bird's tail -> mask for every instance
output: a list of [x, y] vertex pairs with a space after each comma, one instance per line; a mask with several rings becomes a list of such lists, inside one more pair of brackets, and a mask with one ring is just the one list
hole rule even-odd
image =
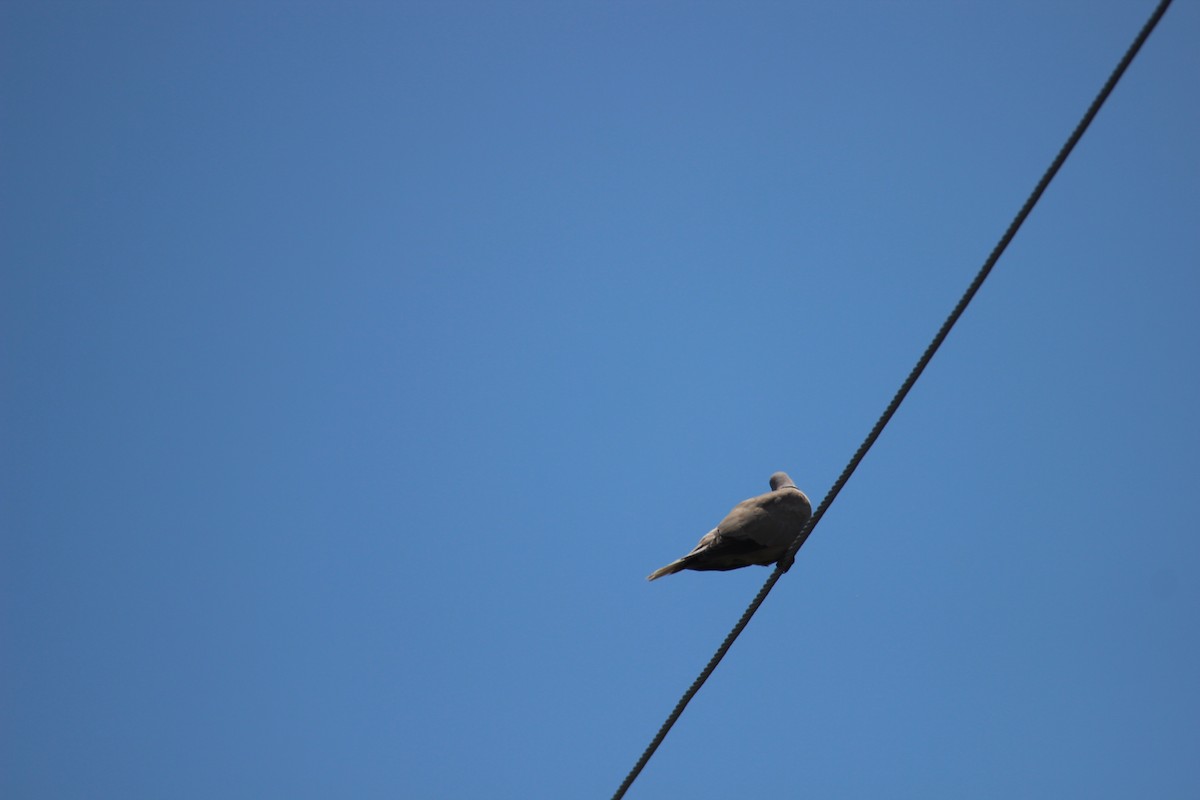
[[664, 576], [682, 571], [685, 567], [686, 557], [677, 560], [651, 573], [647, 578], [648, 581], [652, 581]]

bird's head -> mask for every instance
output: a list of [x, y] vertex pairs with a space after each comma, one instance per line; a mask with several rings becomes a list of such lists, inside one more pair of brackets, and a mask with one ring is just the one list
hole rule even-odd
[[773, 474], [770, 478], [770, 486], [773, 491], [787, 487], [793, 488], [798, 490], [798, 488], [792, 480], [786, 473], [781, 471]]

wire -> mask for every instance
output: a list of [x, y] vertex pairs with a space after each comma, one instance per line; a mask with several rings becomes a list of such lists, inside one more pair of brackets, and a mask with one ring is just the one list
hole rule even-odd
[[613, 796], [613, 800], [621, 800], [692, 699], [707, 680], [778, 581], [791, 568], [797, 553], [879, 436], [979, 289], [1042, 195], [1087, 129], [1122, 76], [1171, 4], [1171, 0], [1161, 0], [1072, 133], [1021, 208], [963, 295], [888, 406], [812, 516], [807, 522], [751, 603], [700, 674], [680, 699], [656, 735]]

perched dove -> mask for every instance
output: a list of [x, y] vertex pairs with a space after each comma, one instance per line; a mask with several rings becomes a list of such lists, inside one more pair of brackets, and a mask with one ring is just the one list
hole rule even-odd
[[751, 565], [769, 565], [779, 560], [812, 514], [809, 499], [795, 485], [785, 472], [777, 472], [770, 477], [771, 492], [743, 501], [733, 508], [717, 527], [702, 537], [696, 547], [687, 555], [651, 573], [647, 579], [652, 580], [687, 569], [700, 571], [717, 570], [724, 571]]

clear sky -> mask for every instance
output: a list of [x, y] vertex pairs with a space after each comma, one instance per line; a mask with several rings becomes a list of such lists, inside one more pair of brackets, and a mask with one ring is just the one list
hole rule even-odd
[[[528, 2], [512, 3], [6, 2], [0, 5], [0, 788], [3, 798], [608, 798], [769, 573], [761, 568], [645, 580], [782, 469], [820, 501], [1153, 8], [1154, 2]], [[1200, 144], [1200, 7], [1180, 0], [1167, 16], [938, 356], [770, 598], [634, 786], [630, 798], [1194, 798], [1200, 795]]]

